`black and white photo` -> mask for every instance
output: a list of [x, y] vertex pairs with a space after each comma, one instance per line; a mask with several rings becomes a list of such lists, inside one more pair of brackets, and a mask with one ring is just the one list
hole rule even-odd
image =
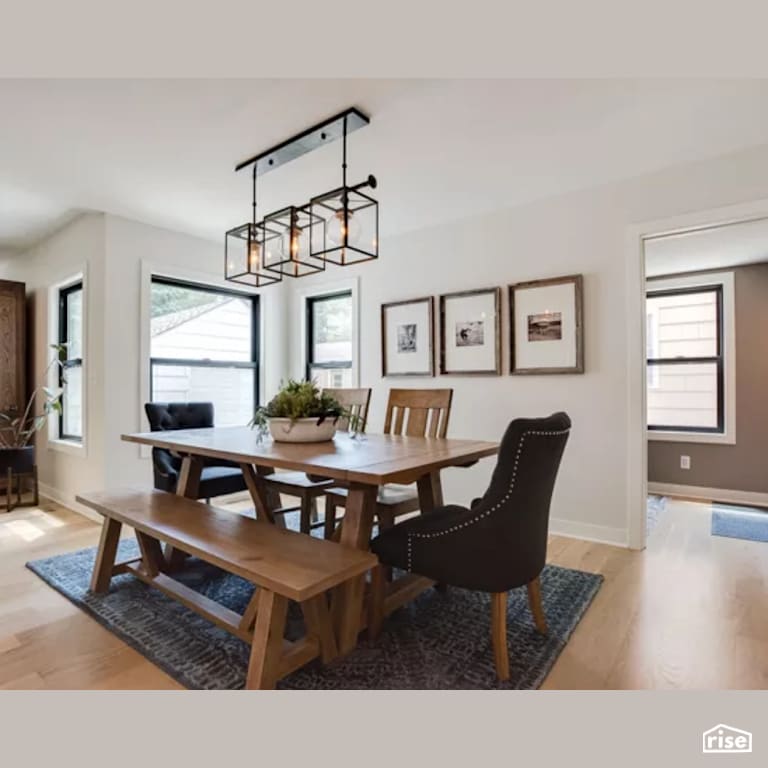
[[413, 323], [407, 323], [397, 326], [397, 348], [399, 353], [416, 353], [417, 349], [417, 324]]
[[491, 288], [440, 295], [440, 341], [440, 373], [445, 374], [500, 374], [500, 288]]
[[432, 296], [420, 298], [386, 303], [381, 305], [382, 376], [434, 376], [433, 334], [434, 318], [434, 301]]

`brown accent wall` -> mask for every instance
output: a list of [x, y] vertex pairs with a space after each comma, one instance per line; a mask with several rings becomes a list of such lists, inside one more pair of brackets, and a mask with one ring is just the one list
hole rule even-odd
[[[736, 445], [722, 445], [648, 441], [648, 473], [650, 482], [678, 484], [732, 490], [768, 493], [768, 263], [734, 268], [736, 355]], [[680, 455], [691, 456], [691, 470], [680, 470]]]

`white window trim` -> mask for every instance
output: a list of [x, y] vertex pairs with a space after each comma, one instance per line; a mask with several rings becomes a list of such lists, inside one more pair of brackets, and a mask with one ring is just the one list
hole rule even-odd
[[[59, 343], [59, 295], [61, 290], [82, 281], [83, 299], [82, 322], [82, 346], [83, 352], [82, 375], [82, 437], [80, 441], [59, 438], [59, 418], [49, 418], [47, 426], [48, 449], [77, 456], [81, 458], [87, 458], [88, 412], [88, 372], [90, 353], [88, 342], [88, 323], [89, 305], [87, 265], [83, 265], [81, 270], [49, 286], [48, 291], [48, 346], [46, 350], [46, 366], [50, 359], [47, 355], [51, 349], [50, 345]], [[54, 389], [59, 387], [58, 368], [53, 365], [48, 374], [47, 386]]]
[[724, 429], [723, 434], [700, 433], [681, 431], [646, 430], [647, 440], [659, 442], [676, 442], [710, 444], [726, 444], [731, 445], [736, 443], [736, 349], [734, 272], [705, 273], [658, 279], [648, 279], [646, 283], [647, 291], [700, 287], [718, 285], [722, 286], [723, 314], [723, 347], [724, 369], [723, 373]]
[[298, 293], [300, 322], [300, 361], [301, 369], [297, 376], [302, 381], [306, 375], [306, 365], [308, 357], [307, 338], [307, 301], [314, 298], [318, 298], [350, 290], [352, 301], [352, 365], [351, 370], [352, 388], [360, 387], [359, 358], [360, 327], [359, 314], [359, 278], [353, 277], [347, 279], [325, 282], [308, 287]]

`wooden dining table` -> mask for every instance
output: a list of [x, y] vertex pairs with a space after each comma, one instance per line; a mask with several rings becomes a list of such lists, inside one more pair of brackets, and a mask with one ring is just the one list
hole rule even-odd
[[[263, 478], [278, 469], [297, 471], [334, 480], [337, 485], [349, 489], [340, 539], [341, 544], [367, 550], [371, 539], [378, 488], [386, 483], [417, 484], [421, 513], [443, 504], [440, 471], [448, 467], [467, 467], [498, 452], [498, 443], [485, 441], [369, 434], [355, 437], [340, 431], [332, 441], [313, 443], [287, 443], [259, 437], [258, 432], [247, 427], [216, 427], [210, 428], [153, 432], [121, 435], [123, 440], [168, 450], [183, 458], [176, 493], [189, 498], [198, 498], [198, 487], [205, 457], [233, 461], [241, 468], [259, 520], [284, 526], [283, 517], [272, 514], [281, 504], [278, 494], [269, 488]], [[340, 653], [347, 653], [355, 647], [360, 629], [365, 587], [365, 577], [350, 579], [332, 597], [332, 612]]]

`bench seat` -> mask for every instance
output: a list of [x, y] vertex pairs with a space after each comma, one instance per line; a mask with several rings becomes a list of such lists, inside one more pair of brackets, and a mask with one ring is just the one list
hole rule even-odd
[[[247, 684], [248, 688], [271, 688], [281, 677], [319, 655], [325, 663], [338, 655], [325, 593], [351, 579], [360, 576], [377, 564], [377, 558], [370, 553], [280, 528], [268, 523], [217, 509], [204, 503], [161, 491], [126, 489], [82, 494], [76, 500], [103, 515], [105, 520], [91, 584], [92, 592], [107, 592], [112, 575], [128, 572], [178, 600], [215, 623], [252, 644]], [[242, 617], [171, 578], [160, 546], [162, 542], [243, 578], [259, 587]], [[308, 635], [294, 644], [283, 639], [288, 599], [301, 603]], [[123, 523], [135, 529], [141, 552], [141, 560], [124, 563], [114, 562]]]

